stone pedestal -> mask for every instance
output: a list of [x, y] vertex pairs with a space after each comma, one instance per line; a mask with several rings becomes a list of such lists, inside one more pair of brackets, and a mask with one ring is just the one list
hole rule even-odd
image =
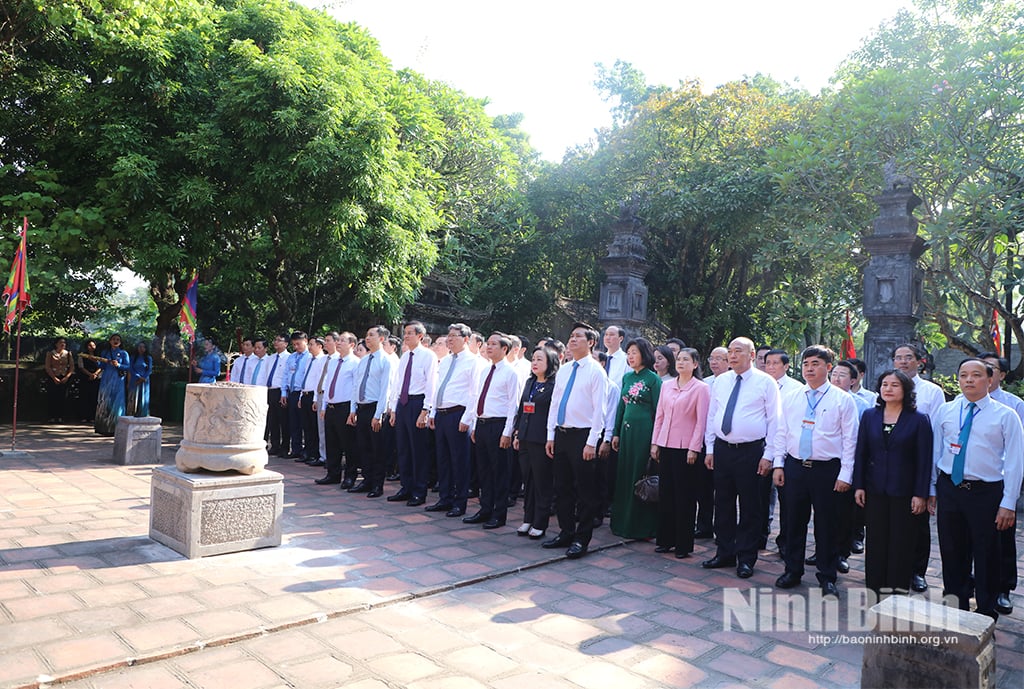
[[283, 496], [283, 475], [272, 471], [261, 471], [253, 475], [208, 472], [186, 473], [170, 467], [161, 467], [154, 470], [151, 485], [150, 537], [191, 559], [213, 555], [280, 545]]
[[157, 417], [139, 417], [121, 416], [117, 421], [113, 454], [114, 463], [122, 465], [153, 464], [162, 464], [162, 419]]
[[175, 458], [177, 468], [186, 473], [206, 469], [213, 471], [236, 471], [247, 475], [261, 471], [268, 462], [264, 433], [268, 408], [266, 388], [229, 383], [191, 384], [186, 387], [183, 427], [183, 438]]
[[861, 680], [862, 689], [889, 688], [914, 689], [990, 689], [995, 686], [995, 648], [993, 638], [995, 622], [989, 617], [922, 599], [905, 596], [892, 596], [870, 608], [875, 615], [875, 626], [864, 646]]

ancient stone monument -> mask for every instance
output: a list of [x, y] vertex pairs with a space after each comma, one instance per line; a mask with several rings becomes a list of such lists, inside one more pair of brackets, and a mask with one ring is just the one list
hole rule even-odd
[[150, 537], [190, 558], [278, 545], [281, 541], [280, 519], [283, 501], [283, 477], [280, 473], [264, 470], [268, 457], [263, 438], [267, 409], [265, 388], [230, 383], [188, 384], [186, 391], [183, 440], [176, 455], [176, 468], [160, 467], [154, 471], [151, 487]]
[[621, 204], [619, 218], [613, 228], [613, 240], [609, 247], [607, 256], [601, 260], [606, 276], [600, 290], [599, 319], [603, 324], [613, 323], [621, 326], [631, 333], [637, 332], [647, 321], [647, 309], [648, 291], [644, 279], [650, 269], [646, 259], [646, 251], [643, 239], [646, 230], [637, 218], [638, 204], [635, 198], [630, 204]]
[[863, 239], [863, 245], [871, 257], [864, 271], [863, 298], [863, 312], [869, 324], [865, 337], [864, 359], [867, 366], [867, 386], [873, 388], [881, 372], [891, 367], [891, 352], [898, 344], [914, 340], [916, 326], [921, 318], [923, 275], [916, 262], [925, 250], [924, 240], [917, 235], [918, 222], [912, 211], [922, 200], [913, 193], [909, 177], [895, 173], [895, 164], [891, 161], [885, 165], [885, 188], [875, 199], [879, 207], [879, 214], [874, 221], [873, 234]]
[[162, 420], [158, 417], [142, 417], [120, 416], [116, 426], [113, 459], [116, 464], [127, 465], [150, 464], [161, 464], [162, 446]]

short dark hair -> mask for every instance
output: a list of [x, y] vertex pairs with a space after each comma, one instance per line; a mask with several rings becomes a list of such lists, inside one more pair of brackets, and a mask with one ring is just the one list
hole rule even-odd
[[685, 342], [679, 338], [673, 337], [668, 339], [665, 343], [666, 345], [675, 344], [681, 349], [687, 348]]
[[299, 340], [304, 340], [308, 339], [307, 333], [303, 331], [293, 331], [289, 339], [292, 341]]
[[541, 351], [546, 359], [545, 379], [550, 379], [557, 373], [560, 363], [560, 355], [552, 346], [540, 345], [534, 349], [534, 352]]
[[400, 339], [396, 336], [391, 335], [387, 339], [388, 343], [392, 346], [398, 351], [401, 347], [402, 343]]
[[467, 338], [471, 336], [472, 332], [471, 328], [467, 325], [463, 323], [452, 323], [448, 328], [449, 333], [454, 329], [462, 338]]
[[755, 351], [755, 355], [763, 351], [768, 352], [772, 351], [772, 347], [766, 344], [763, 344], [756, 347]]
[[866, 363], [862, 359], [858, 358], [852, 358], [846, 359], [855, 366], [861, 376], [866, 375], [867, 370]]
[[595, 350], [591, 354], [601, 365], [603, 368], [609, 358], [607, 353], [603, 351]]
[[[654, 347], [650, 341], [642, 337], [638, 337], [628, 341], [623, 349], [628, 353], [631, 346], [636, 346], [641, 357], [642, 366], [653, 370], [654, 362]], [[674, 357], [674, 355], [669, 358], [670, 362]]]
[[498, 336], [499, 344], [502, 348], [506, 354], [510, 351], [512, 346], [512, 342], [509, 337], [509, 336], [504, 333], [498, 331], [494, 331], [488, 338]]
[[1010, 363], [1008, 359], [1000, 356], [994, 352], [983, 352], [977, 355], [979, 359], [997, 359], [999, 368], [1002, 373], [1008, 373], [1010, 370]]
[[801, 361], [802, 361], [808, 358], [818, 358], [822, 360], [827, 364], [832, 364], [835, 358], [834, 352], [829, 348], [822, 345], [812, 345], [804, 349], [801, 355]]
[[849, 371], [851, 376], [853, 380], [857, 380], [859, 376], [856, 366], [847, 360], [841, 360], [834, 365], [837, 367], [841, 367], [845, 368]]
[[521, 347], [525, 350], [530, 348], [531, 342], [527, 337], [522, 335], [518, 335], [521, 345]]
[[994, 374], [994, 370], [991, 364], [978, 357], [969, 357], [961, 360], [957, 367], [957, 375], [959, 375], [962, 364], [970, 362], [979, 362], [983, 364], [987, 372], [987, 376], [991, 378]]
[[425, 336], [427, 331], [423, 323], [419, 321], [407, 321], [403, 326], [403, 330], [408, 327], [413, 327], [415, 333], [422, 336]]
[[780, 349], [771, 349], [766, 353], [765, 357], [770, 356], [779, 356], [782, 364], [786, 365], [790, 365], [790, 357], [788, 353], [784, 350]]
[[[880, 374], [877, 380], [876, 388], [881, 393], [882, 381], [889, 376], [895, 376], [899, 381], [903, 390], [903, 410], [908, 411], [916, 411], [916, 393], [913, 381], [904, 373], [897, 369], [888, 369]], [[880, 393], [876, 401], [876, 408], [881, 409], [885, 408], [885, 402]]]
[[606, 330], [614, 330], [617, 336], [621, 338], [625, 338], [625, 333], [624, 329], [616, 325], [611, 325], [606, 328]]
[[391, 334], [389, 329], [382, 325], [377, 325], [369, 327], [367, 332], [375, 330], [380, 338], [384, 339], [388, 339]]
[[254, 345], [260, 343], [262, 343], [264, 347], [266, 347], [268, 343], [267, 339], [262, 336], [258, 336], [253, 339], [253, 343]]
[[598, 340], [598, 332], [591, 326], [584, 322], [576, 322], [571, 326], [570, 332], [579, 329], [583, 329], [586, 338], [592, 347]]
[[564, 343], [554, 338], [548, 337], [541, 341], [540, 346], [551, 349], [554, 351], [559, 358], [564, 354], [566, 348]]
[[902, 348], [906, 348], [910, 349], [917, 360], [920, 361], [924, 359], [924, 355], [920, 348], [915, 343], [905, 342], [894, 347], [891, 353], [890, 358], [894, 359], [898, 350]]

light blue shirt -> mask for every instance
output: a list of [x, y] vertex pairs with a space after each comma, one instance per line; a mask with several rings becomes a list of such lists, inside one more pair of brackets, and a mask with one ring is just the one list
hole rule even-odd
[[284, 363], [286, 366], [285, 374], [281, 382], [282, 397], [287, 398], [290, 392], [302, 392], [303, 377], [312, 358], [311, 352], [308, 349], [301, 353], [292, 353]]
[[[1016, 412], [987, 395], [978, 401], [967, 444], [964, 465], [964, 479], [991, 482], [1005, 481], [1000, 507], [1014, 511], [1024, 475], [1024, 430]], [[941, 406], [932, 421], [934, 441], [934, 459], [930, 491], [930, 496], [935, 496], [938, 473], [952, 474], [953, 457], [952, 446], [958, 444], [962, 423], [966, 419], [968, 400], [961, 394], [953, 400]]]

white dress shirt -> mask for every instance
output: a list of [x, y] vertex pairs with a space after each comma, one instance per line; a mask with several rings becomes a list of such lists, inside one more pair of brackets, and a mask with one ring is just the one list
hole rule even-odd
[[[1020, 420], [1013, 410], [987, 396], [978, 401], [965, 451], [964, 466], [964, 479], [991, 482], [1004, 481], [1003, 495], [999, 507], [1014, 511], [1024, 475], [1024, 431]], [[969, 401], [962, 395], [958, 395], [954, 400], [943, 405], [932, 419], [934, 446], [934, 460], [930, 491], [930, 496], [935, 496], [938, 473], [952, 474], [953, 457], [952, 446], [958, 444], [962, 424], [966, 418]]]
[[324, 367], [329, 357], [321, 351], [320, 355], [313, 357], [309, 364], [308, 372], [300, 372], [299, 382], [302, 383], [302, 393], [315, 392], [321, 376]]
[[[347, 356], [343, 357], [337, 354], [327, 363], [323, 386], [323, 393], [322, 400], [327, 404], [336, 404], [350, 402], [354, 392], [354, 384], [356, 373], [360, 360], [354, 353], [350, 352]], [[330, 394], [332, 382], [334, 383], [334, 395]], [[354, 412], [354, 407], [349, 409]]]
[[330, 364], [341, 357], [338, 352], [329, 355], [323, 352], [323, 363], [318, 367], [314, 364], [314, 373], [316, 373], [316, 380], [314, 383], [314, 400], [318, 405], [318, 409], [323, 408], [320, 404], [325, 393], [326, 388], [330, 381], [327, 378], [327, 372], [329, 368], [333, 368]]
[[273, 359], [267, 355], [259, 357], [254, 354], [245, 376], [246, 380], [240, 382], [250, 385], [266, 386], [266, 381]]
[[[382, 349], [377, 350], [361, 358], [355, 376], [354, 385], [352, 390], [351, 411], [356, 411], [358, 404], [369, 403], [377, 403], [373, 418], [382, 419], [387, 409], [387, 405], [391, 387], [393, 383], [396, 359], [384, 353]], [[360, 398], [360, 392], [366, 393], [364, 398]], [[366, 382], [365, 389], [362, 389], [364, 378]]]
[[1019, 397], [998, 387], [995, 391], [989, 393], [991, 398], [1013, 409], [1024, 424], [1024, 401]]
[[841, 459], [838, 480], [851, 484], [859, 422], [859, 413], [852, 395], [826, 381], [817, 389], [818, 395], [815, 404], [811, 441], [812, 457], [801, 457], [800, 444], [804, 421], [809, 419], [807, 412], [809, 396], [812, 389], [807, 385], [803, 385], [800, 392], [783, 396], [780, 421], [773, 443], [773, 468], [783, 468], [786, 454], [801, 460], [826, 461], [835, 458]]
[[265, 377], [266, 385], [270, 388], [281, 389], [288, 369], [287, 361], [290, 355], [288, 351], [267, 355], [266, 364], [267, 369], [266, 373], [260, 373]]
[[[490, 367], [480, 376], [476, 393], [462, 416], [461, 423], [465, 424], [473, 430], [478, 419], [497, 418], [505, 418], [502, 435], [511, 437], [522, 389], [518, 375], [512, 365], [504, 359], [493, 365], [493, 377]], [[483, 413], [477, 416], [477, 408], [489, 375], [491, 379], [483, 399]]]
[[[450, 353], [441, 359], [438, 366], [437, 387], [434, 400], [429, 412], [429, 418], [435, 418], [437, 410], [460, 406], [468, 408], [476, 402], [479, 390], [480, 372], [484, 367], [480, 359], [464, 349], [457, 354]], [[442, 399], [441, 385], [448, 377], [448, 382], [444, 387]], [[451, 375], [449, 379], [448, 374], [451, 369]]]
[[436, 357], [430, 349], [420, 344], [414, 350], [406, 351], [400, 358], [389, 403], [389, 408], [392, 412], [396, 411], [407, 368], [411, 365], [411, 374], [408, 395], [424, 395], [424, 404], [423, 409], [429, 412], [433, 405], [437, 382], [437, 372], [438, 362]]
[[566, 410], [564, 426], [568, 428], [589, 428], [587, 445], [596, 447], [605, 423], [605, 408], [607, 396], [606, 381], [609, 379], [599, 363], [588, 354], [581, 359], [567, 362], [561, 366], [556, 374], [547, 424], [547, 440], [552, 441], [555, 437], [555, 430], [558, 424], [558, 415], [565, 389], [576, 365], [576, 376], [566, 403]]
[[927, 414], [931, 420], [942, 405], [946, 403], [945, 395], [939, 386], [918, 376], [911, 379], [915, 387], [917, 411]]
[[716, 377], [712, 386], [705, 442], [708, 454], [714, 454], [715, 441], [719, 438], [729, 443], [743, 443], [766, 439], [765, 459], [771, 459], [771, 444], [777, 429], [780, 410], [780, 396], [777, 382], [773, 377], [753, 367], [742, 374], [742, 381], [733, 417], [731, 432], [725, 435], [721, 428], [726, 408], [736, 382], [737, 374], [731, 370], [724, 372]]
[[621, 376], [618, 384], [609, 377], [606, 382], [607, 390], [606, 404], [604, 412], [604, 440], [610, 442], [614, 434], [617, 411], [621, 389]]
[[[230, 379], [232, 382], [243, 383], [248, 383], [251, 378], [255, 365], [256, 357], [253, 353], [248, 355], [241, 355], [235, 358], [232, 364]], [[243, 362], [245, 370], [244, 375], [242, 374]], [[241, 380], [244, 376], [245, 380]]]
[[608, 354], [609, 361], [607, 369], [608, 377], [621, 391], [622, 379], [627, 369], [626, 353], [621, 348], [613, 354]]
[[801, 391], [805, 388], [799, 381], [785, 374], [782, 378], [776, 381], [778, 387], [780, 392], [780, 396], [784, 397], [792, 393]]

